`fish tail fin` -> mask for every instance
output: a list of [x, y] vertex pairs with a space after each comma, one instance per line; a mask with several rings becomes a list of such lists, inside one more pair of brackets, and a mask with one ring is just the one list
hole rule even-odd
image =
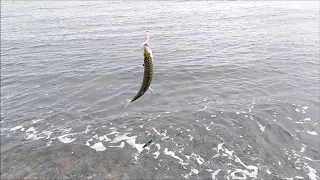
[[124, 107], [125, 110], [126, 108], [131, 102], [131, 100], [129, 99], [127, 99], [127, 102], [125, 106]]
[[155, 97], [154, 92], [154, 91], [151, 87], [150, 85], [149, 88], [149, 89], [153, 97]]

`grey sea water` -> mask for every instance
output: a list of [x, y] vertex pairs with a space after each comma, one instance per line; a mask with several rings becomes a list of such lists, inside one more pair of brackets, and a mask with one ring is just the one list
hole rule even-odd
[[[54, 179], [216, 179], [302, 179], [319, 180], [320, 165], [319, 114], [320, 105], [319, 98], [319, 1], [299, 2], [295, 1], [281, 2], [262, 1], [258, 2], [198, 2], [92, 1], [1, 1], [1, 179]], [[150, 42], [154, 57], [154, 78], [152, 85], [155, 92], [155, 98], [148, 92], [125, 109], [126, 99], [132, 98], [140, 87], [143, 74], [143, 57], [142, 44], [145, 40], [146, 27], [150, 32]], [[146, 149], [141, 147], [150, 140], [154, 141]]]

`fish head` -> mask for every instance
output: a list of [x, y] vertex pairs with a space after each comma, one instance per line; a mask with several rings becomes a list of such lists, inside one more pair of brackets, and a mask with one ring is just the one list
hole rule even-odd
[[144, 56], [150, 56], [152, 59], [153, 57], [152, 51], [148, 43], [146, 42], [144, 45]]

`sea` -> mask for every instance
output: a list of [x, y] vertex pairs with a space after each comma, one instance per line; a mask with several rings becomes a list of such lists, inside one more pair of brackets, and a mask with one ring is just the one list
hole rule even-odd
[[[1, 179], [229, 179], [254, 179], [319, 180], [320, 168], [320, 90], [319, 1], [99, 1], [22, 1], [8, 0], [1, 3]], [[153, 52], [154, 73], [151, 86], [154, 91], [154, 96], [148, 91], [140, 98], [124, 108], [128, 99], [132, 99], [140, 88], [143, 77], [143, 43], [146, 39], [146, 30], [150, 33], [150, 46]]]

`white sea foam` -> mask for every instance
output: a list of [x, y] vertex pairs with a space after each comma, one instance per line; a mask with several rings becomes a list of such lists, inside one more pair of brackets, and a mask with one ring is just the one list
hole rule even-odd
[[133, 148], [138, 149], [136, 150], [140, 153], [143, 149], [144, 144], [137, 144], [135, 143], [137, 136], [132, 136], [134, 137], [130, 137], [130, 138], [126, 140], [127, 144], [131, 145]]
[[153, 153], [155, 155], [155, 159], [157, 159], [160, 154], [160, 144], [156, 144], [155, 146], [157, 147], [158, 151]]
[[28, 134], [23, 138], [28, 139], [36, 140], [37, 136], [34, 134]]
[[226, 148], [224, 148], [225, 153], [231, 158], [233, 155], [234, 151], [233, 150], [229, 150]]
[[16, 126], [12, 128], [11, 127], [10, 131], [15, 131], [20, 129], [24, 127], [22, 126]]
[[35, 124], [44, 120], [45, 119], [39, 119], [35, 120], [32, 120], [32, 124]]
[[[40, 137], [37, 137], [40, 139], [45, 138], [45, 139], [49, 139], [53, 132], [51, 131], [44, 131], [39, 134], [37, 135], [39, 136], [40, 136]], [[42, 136], [41, 137], [42, 133], [44, 136]]]
[[[107, 135], [120, 134], [120, 132], [113, 130], [111, 133], [107, 134]], [[111, 128], [110, 127], [110, 129], [111, 129]], [[115, 129], [115, 128], [114, 127], [114, 129]]]
[[[307, 175], [308, 175], [311, 180], [317, 180], [320, 178], [317, 175], [317, 174], [316, 170], [309, 166], [308, 163], [302, 162], [300, 158], [300, 155], [295, 152], [297, 151], [293, 150], [292, 151], [293, 155], [296, 160], [295, 164], [302, 164], [304, 169], [309, 171]], [[311, 161], [320, 161], [320, 160], [312, 160], [312, 159], [307, 157], [303, 157], [303, 158], [308, 160]], [[296, 169], [300, 170], [301, 169], [300, 167], [296, 167]]]
[[91, 138], [98, 139], [99, 138], [98, 134], [96, 134]]
[[[258, 167], [251, 165], [247, 165], [242, 162], [240, 158], [239, 158], [235, 155], [233, 150], [228, 150], [227, 148], [223, 148], [224, 142], [218, 144], [217, 148], [214, 148], [217, 150], [217, 154], [213, 157], [217, 157], [221, 152], [223, 155], [223, 156], [227, 156], [230, 158], [228, 159], [233, 159], [235, 162], [240, 164], [246, 168], [247, 170], [240, 169], [236, 169], [235, 171], [231, 173], [231, 171], [227, 174], [232, 173], [229, 175], [231, 175], [233, 179], [246, 179], [247, 175], [248, 176], [252, 178], [257, 178], [258, 171]], [[242, 173], [243, 176], [241, 177], [237, 176], [236, 173]]]
[[267, 126], [262, 126], [258, 121], [257, 124], [258, 124], [261, 131], [262, 132], [266, 131], [265, 130], [265, 127]]
[[118, 148], [116, 147], [122, 148], [126, 145], [125, 144], [124, 142], [121, 142], [120, 145], [116, 146], [109, 146], [107, 147], [111, 147]]
[[88, 125], [86, 128], [85, 132], [83, 133], [87, 134], [89, 131], [89, 127], [90, 129], [91, 125]]
[[193, 154], [192, 152], [191, 157], [193, 157], [199, 165], [202, 165], [204, 162], [204, 160], [201, 156], [194, 153]]
[[193, 140], [193, 136], [189, 135], [188, 134], [189, 138], [190, 136], [189, 141], [192, 141]]
[[300, 152], [305, 152], [305, 147], [308, 147], [304, 144], [302, 144], [302, 148], [301, 148]]
[[49, 146], [52, 144], [52, 140], [48, 141], [50, 142], [47, 142], [46, 146], [48, 147]]
[[308, 157], [303, 157], [303, 158], [308, 160], [311, 161], [320, 161], [320, 160], [315, 160]]
[[111, 141], [109, 142], [112, 143], [117, 143], [121, 141], [127, 140], [131, 138], [136, 138], [134, 137], [128, 137], [127, 135], [131, 133], [125, 133], [116, 137]]
[[308, 131], [310, 130], [306, 131], [311, 135], [317, 135], [319, 134], [315, 131]]
[[302, 121], [311, 121], [311, 119], [310, 118], [306, 118]]
[[143, 149], [144, 144], [137, 144], [135, 143], [137, 136], [126, 136], [131, 133], [125, 133], [116, 137], [111, 141], [108, 143], [117, 143], [122, 141], [126, 141], [126, 143], [136, 149], [138, 149], [136, 150], [140, 153]]
[[167, 146], [164, 151], [164, 154], [172, 157], [178, 160], [179, 160], [179, 164], [183, 165], [187, 165], [188, 163], [183, 162], [183, 161], [180, 157], [176, 156], [174, 152], [172, 151], [168, 151]]
[[86, 143], [87, 146], [90, 146], [90, 142], [94, 141], [93, 140], [93, 138], [91, 138], [87, 140]]
[[30, 127], [27, 131], [26, 129], [26, 134], [24, 138], [27, 139], [35, 140], [39, 139], [36, 134], [37, 132], [34, 127]]
[[26, 132], [37, 132], [34, 127], [30, 127], [27, 131], [26, 129]]
[[217, 175], [218, 175], [221, 170], [222, 169], [218, 169], [212, 173], [211, 174], [213, 180], [215, 180]]
[[59, 132], [66, 133], [70, 133], [72, 129], [73, 128], [68, 128], [60, 127], [57, 129]]
[[207, 109], [207, 107], [206, 105], [203, 109], [197, 111], [203, 111]]
[[160, 154], [160, 152], [158, 151], [153, 153], [155, 156], [154, 158], [157, 159]]
[[[246, 171], [245, 171], [241, 169], [235, 169], [235, 171], [234, 172], [230, 172], [232, 173], [230, 174], [233, 180], [234, 179], [239, 179], [240, 180], [247, 179], [246, 176]], [[242, 174], [242, 176], [239, 176], [235, 174], [238, 173]]]
[[182, 176], [185, 177], [187, 179], [191, 176], [193, 175], [191, 174], [196, 174], [196, 175], [200, 172], [196, 169], [191, 169], [190, 173]]
[[316, 170], [311, 167], [306, 163], [304, 164], [305, 166], [309, 171], [309, 173], [307, 174], [311, 180], [318, 180], [319, 179], [319, 175], [318, 177], [317, 174]]
[[60, 142], [65, 143], [70, 143], [76, 140], [77, 138], [78, 137], [74, 138], [69, 138], [69, 136], [73, 136], [77, 134], [78, 133], [73, 133], [71, 134], [65, 134], [57, 137]]
[[105, 151], [106, 149], [106, 147], [101, 143], [103, 142], [100, 142], [96, 143], [92, 146], [90, 146], [91, 148], [96, 150], [97, 151]]
[[112, 139], [110, 139], [105, 135], [103, 136], [101, 136], [97, 138], [101, 141], [104, 140], [106, 142], [110, 141]]
[[245, 165], [235, 154], [234, 159], [235, 157], [235, 162], [237, 162], [244, 166], [247, 169], [253, 172], [246, 171], [248, 170], [244, 170], [241, 172], [245, 173], [243, 174], [252, 178], [256, 178], [255, 179], [257, 178], [258, 168], [258, 167], [251, 165]]
[[267, 174], [271, 174], [271, 173], [268, 168], [266, 171]]

